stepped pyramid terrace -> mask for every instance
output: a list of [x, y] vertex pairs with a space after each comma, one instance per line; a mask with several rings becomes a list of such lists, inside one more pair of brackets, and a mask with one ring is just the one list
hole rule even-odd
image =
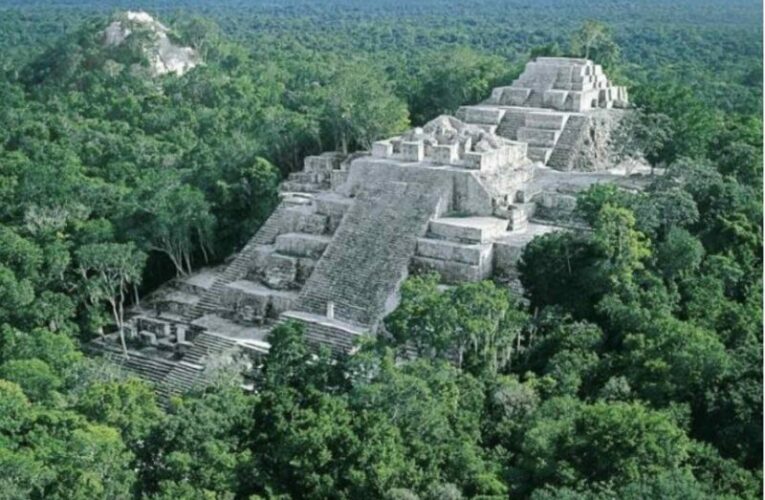
[[608, 110], [627, 107], [627, 92], [625, 87], [613, 86], [603, 73], [601, 66], [584, 59], [540, 57], [528, 64], [519, 78], [509, 86], [495, 88], [489, 99], [479, 105], [462, 106], [456, 116], [469, 123], [474, 123], [504, 138], [525, 142], [528, 146], [528, 158], [560, 170], [591, 170], [607, 167], [606, 143], [611, 130], [617, 124], [622, 113]]
[[303, 324], [309, 343], [330, 347], [335, 353], [352, 352], [359, 337], [382, 334], [381, 320], [397, 306], [399, 286], [412, 272], [437, 271], [445, 285], [491, 278], [518, 288], [516, 265], [524, 247], [535, 235], [581, 227], [572, 217], [576, 193], [597, 182], [616, 183], [628, 189], [640, 189], [646, 182], [644, 175], [626, 175], [608, 167], [608, 135], [626, 112], [627, 90], [610, 84], [599, 66], [585, 59], [537, 58], [511, 86], [496, 88], [484, 103], [460, 108], [456, 116], [443, 116], [399, 136], [375, 142], [369, 152], [344, 157], [334, 152], [305, 158], [304, 171], [292, 174], [281, 186], [281, 203], [242, 249], [224, 264], [166, 284], [132, 310], [129, 329], [130, 357], [122, 358], [116, 334], [92, 342], [91, 348], [155, 384], [163, 396], [180, 393], [205, 380], [216, 359], [229, 352], [246, 353], [254, 360], [269, 350], [268, 335], [273, 326], [289, 319]]

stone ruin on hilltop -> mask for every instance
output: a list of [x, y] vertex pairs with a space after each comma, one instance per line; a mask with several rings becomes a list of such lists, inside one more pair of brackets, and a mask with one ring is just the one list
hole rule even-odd
[[148, 32], [152, 39], [142, 46], [142, 50], [149, 63], [149, 72], [153, 77], [170, 73], [181, 76], [201, 63], [201, 57], [194, 48], [175, 45], [169, 35], [171, 30], [144, 11], [127, 11], [119, 16], [106, 27], [102, 35], [102, 42], [105, 47], [114, 47], [122, 45], [127, 39], [138, 31]]
[[525, 245], [536, 235], [571, 228], [575, 194], [594, 183], [609, 182], [638, 189], [646, 179], [609, 170], [608, 141], [612, 128], [617, 124], [628, 102], [625, 88], [612, 86], [598, 66], [585, 59], [537, 58], [511, 86], [496, 88], [484, 103], [460, 108], [456, 117], [442, 116], [403, 135], [374, 143], [370, 153], [345, 158], [334, 152], [306, 158], [304, 171], [292, 174], [281, 186], [281, 203], [243, 249], [226, 263], [168, 283], [132, 310], [130, 325], [131, 350], [129, 359], [121, 357], [115, 335], [94, 341], [91, 347], [156, 385], [162, 396], [179, 393], [204, 381], [210, 362], [228, 351], [244, 352], [254, 360], [269, 350], [268, 333], [274, 325], [289, 319], [303, 324], [309, 343], [326, 346], [338, 353], [352, 351], [358, 338], [379, 333], [382, 319], [397, 306], [399, 287], [410, 272], [437, 271], [445, 285], [493, 278], [518, 287], [516, 266]]

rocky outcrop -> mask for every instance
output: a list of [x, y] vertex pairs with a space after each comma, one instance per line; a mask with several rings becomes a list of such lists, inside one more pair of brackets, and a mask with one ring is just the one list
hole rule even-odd
[[131, 36], [144, 35], [148, 39], [142, 46], [142, 50], [149, 63], [150, 73], [155, 76], [171, 73], [180, 76], [201, 63], [201, 57], [193, 48], [176, 45], [169, 36], [171, 30], [144, 11], [127, 11], [109, 24], [103, 32], [103, 43], [105, 47], [116, 47], [124, 44]]

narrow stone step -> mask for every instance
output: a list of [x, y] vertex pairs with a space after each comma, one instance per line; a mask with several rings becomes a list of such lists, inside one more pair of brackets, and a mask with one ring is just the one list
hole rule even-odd
[[284, 290], [277, 290], [269, 288], [261, 284], [248, 280], [237, 280], [227, 285], [223, 293], [227, 303], [235, 302], [240, 304], [245, 303], [251, 306], [258, 317], [263, 318], [269, 317], [276, 318], [283, 312], [294, 308], [298, 296], [297, 292]]
[[563, 128], [567, 119], [567, 114], [557, 113], [532, 112], [525, 114], [525, 126], [530, 128], [555, 130], [559, 131], [563, 129]]
[[535, 146], [552, 148], [557, 141], [561, 131], [556, 130], [542, 129], [526, 127], [520, 127], [517, 132], [518, 140], [528, 143], [530, 147]]
[[339, 355], [352, 352], [358, 339], [364, 336], [366, 332], [365, 328], [327, 317], [301, 311], [288, 311], [281, 315], [282, 321], [295, 321], [303, 325], [306, 339], [309, 343], [317, 347], [329, 347], [334, 354]]
[[306, 206], [294, 206], [286, 208], [284, 216], [285, 222], [284, 226], [291, 232], [299, 232], [319, 235], [327, 233], [328, 219], [327, 215], [316, 213], [316, 206], [313, 204]]
[[305, 182], [294, 181], [290, 180], [287, 180], [282, 182], [279, 189], [283, 192], [298, 192], [313, 193], [317, 192], [321, 190], [321, 186], [317, 184]]
[[494, 107], [470, 106], [462, 106], [457, 111], [456, 116], [463, 121], [469, 123], [473, 124], [498, 125], [504, 116], [505, 110], [500, 108]]
[[232, 349], [236, 349], [236, 341], [211, 334], [206, 332], [202, 332], [193, 339], [192, 345], [184, 356], [183, 360], [195, 363], [200, 363], [203, 359], [212, 355], [218, 355]]
[[532, 91], [528, 88], [517, 88], [509, 87], [503, 92], [500, 104], [505, 105], [522, 106], [529, 100]]
[[439, 239], [422, 238], [418, 238], [417, 243], [416, 255], [423, 257], [448, 261], [460, 262], [473, 265], [479, 265], [491, 258], [491, 243], [477, 244], [468, 244]]
[[288, 177], [288, 181], [296, 183], [309, 184], [316, 184], [316, 174], [311, 172], [301, 171], [297, 172], [290, 173]]
[[444, 239], [456, 242], [469, 243], [484, 243], [490, 241], [507, 231], [508, 221], [497, 217], [492, 217], [485, 216], [481, 217], [447, 217], [430, 220], [428, 236], [437, 239]]
[[414, 272], [437, 272], [440, 276], [442, 282], [449, 284], [456, 284], [464, 282], [476, 282], [490, 277], [492, 269], [491, 259], [481, 265], [471, 264], [450, 260], [444, 260], [431, 258], [420, 256], [413, 256], [411, 263], [411, 267]]
[[508, 111], [503, 118], [503, 119], [496, 131], [497, 135], [512, 140], [517, 140], [517, 130], [525, 125], [525, 118], [524, 113], [512, 111]]

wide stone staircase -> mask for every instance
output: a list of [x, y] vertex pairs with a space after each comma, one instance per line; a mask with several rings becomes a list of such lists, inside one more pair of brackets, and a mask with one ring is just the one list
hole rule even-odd
[[200, 364], [207, 358], [229, 352], [237, 348], [237, 344], [236, 340], [213, 334], [206, 332], [202, 332], [194, 337], [193, 345], [189, 349], [184, 356], [184, 361]]
[[409, 262], [416, 249], [418, 237], [425, 234], [430, 219], [437, 216], [448, 191], [414, 182], [387, 182], [359, 192], [352, 206], [348, 209], [331, 242], [302, 289], [295, 310], [283, 314], [281, 318], [301, 321], [306, 327], [309, 340], [333, 344], [342, 349], [350, 348], [354, 337], [375, 326], [382, 317], [401, 283], [407, 275]]
[[205, 269], [191, 276], [175, 279], [130, 312], [128, 333], [131, 345], [130, 357], [124, 358], [115, 333], [89, 344], [90, 348], [118, 364], [125, 370], [154, 384], [160, 397], [166, 401], [173, 395], [183, 393], [205, 382], [204, 366], [211, 360], [233, 352], [245, 353], [255, 360], [268, 351], [267, 334], [283, 313], [295, 309], [301, 289], [320, 260], [353, 200], [328, 189], [339, 170], [340, 156], [335, 153], [306, 158], [306, 171], [294, 176], [282, 185], [282, 200], [273, 213], [234, 258], [222, 266]]
[[[351, 203], [329, 193], [323, 200], [323, 193], [316, 193], [321, 202], [317, 203], [313, 198], [300, 197], [286, 198], [272, 218], [276, 218], [273, 231], [269, 229], [265, 235], [260, 233], [247, 245], [200, 301], [201, 308], [197, 311], [200, 315], [213, 313], [240, 322], [258, 324], [278, 318], [280, 314], [295, 307], [301, 288], [311, 275], [317, 263], [332, 240], [333, 220]], [[270, 227], [270, 218], [266, 225]]]
[[125, 375], [132, 375], [152, 384], [162, 404], [167, 404], [171, 397], [180, 395], [199, 386], [203, 381], [203, 367], [197, 364], [158, 357], [145, 355], [134, 351], [126, 358], [116, 345], [112, 343], [95, 341], [89, 345], [89, 350], [97, 354], [122, 370]]
[[[207, 314], [214, 314], [246, 323], [260, 323], [278, 318], [281, 313], [294, 308], [300, 290], [331, 240], [332, 236], [351, 200], [323, 189], [329, 185], [332, 170], [340, 163], [337, 154], [305, 158], [306, 171], [297, 173], [308, 177], [285, 182], [282, 186], [283, 196], [281, 203], [261, 228], [219, 275], [184, 317], [189, 322]], [[300, 194], [290, 191], [297, 188], [301, 189]]]
[[353, 324], [324, 315], [311, 313], [303, 311], [292, 310], [284, 313], [281, 317], [282, 321], [293, 321], [302, 324], [306, 338], [315, 349], [325, 345], [336, 356], [342, 353], [349, 353], [353, 351], [358, 339], [369, 333], [369, 328]]

